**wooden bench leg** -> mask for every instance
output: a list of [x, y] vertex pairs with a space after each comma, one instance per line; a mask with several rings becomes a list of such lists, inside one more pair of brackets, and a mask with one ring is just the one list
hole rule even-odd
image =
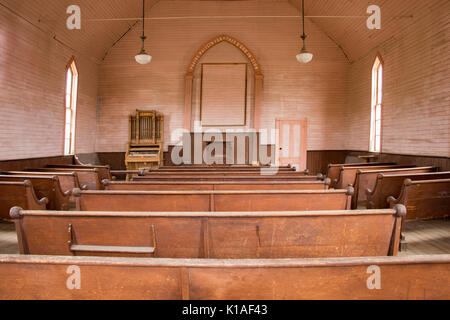
[[405, 241], [406, 239], [405, 235], [402, 232], [400, 238], [401, 239], [399, 247], [399, 251], [407, 251], [407, 242]]

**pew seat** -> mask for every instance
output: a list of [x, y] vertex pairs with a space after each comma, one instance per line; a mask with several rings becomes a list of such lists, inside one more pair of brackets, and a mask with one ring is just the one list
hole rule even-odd
[[12, 207], [18, 206], [32, 210], [45, 210], [48, 202], [48, 199], [44, 197], [40, 199], [37, 197], [32, 185], [30, 181], [27, 180], [19, 182], [12, 182], [0, 181], [0, 219], [11, 219], [10, 215], [10, 211]]
[[[22, 254], [57, 255], [95, 255], [139, 257], [146, 256], [169, 258], [201, 258], [224, 259], [259, 258], [349, 257], [396, 255], [400, 239], [400, 230], [402, 219], [406, 214], [405, 206], [399, 205], [393, 209], [352, 211], [348, 210], [285, 212], [117, 212], [29, 211], [14, 206], [10, 214], [14, 219], [19, 242], [19, 249]], [[47, 226], [52, 226], [50, 233]]]
[[[0, 255], [0, 299], [30, 299], [87, 300], [97, 299], [120, 300], [307, 300], [331, 299], [344, 300], [447, 300], [450, 296], [450, 255], [436, 255], [397, 257], [375, 257], [300, 259], [246, 259], [228, 260], [137, 258], [80, 257], [57, 256]], [[67, 285], [69, 277], [77, 271], [81, 280], [79, 289], [69, 290]], [[381, 290], [367, 286], [377, 269], [381, 277]]]

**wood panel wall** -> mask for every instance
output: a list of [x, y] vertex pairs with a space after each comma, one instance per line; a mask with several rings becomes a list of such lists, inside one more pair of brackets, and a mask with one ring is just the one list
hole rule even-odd
[[0, 161], [0, 170], [11, 171], [20, 171], [27, 168], [40, 168], [44, 167], [48, 164], [73, 164], [73, 156], [56, 156], [54, 157], [46, 157], [36, 158], [22, 159], [14, 160]]
[[441, 156], [450, 157], [450, 120], [449, 81], [450, 77], [449, 56], [450, 48], [448, 34], [448, 13], [450, 9], [450, 1], [441, 1], [414, 13], [414, 23], [369, 52], [366, 56], [352, 64], [350, 68], [349, 99], [347, 111], [346, 136], [346, 150], [369, 150], [371, 91], [371, 71], [376, 54], [379, 53], [384, 61], [382, 129], [382, 153]]
[[22, 18], [1, 6], [0, 11], [0, 160], [57, 156], [63, 154], [63, 135], [65, 116], [64, 104], [65, 88], [65, 68], [72, 56], [75, 56], [79, 75], [79, 84], [77, 110], [76, 152], [94, 152], [95, 144], [97, 81], [97, 65], [54, 40], [51, 35], [44, 32]]

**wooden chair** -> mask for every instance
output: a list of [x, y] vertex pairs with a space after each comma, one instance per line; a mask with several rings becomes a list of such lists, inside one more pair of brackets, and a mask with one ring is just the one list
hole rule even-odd
[[17, 206], [31, 210], [45, 210], [48, 202], [47, 198], [38, 199], [35, 193], [30, 181], [26, 180], [21, 182], [8, 182], [0, 181], [0, 219], [11, 219], [10, 214], [10, 208]]
[[389, 208], [388, 196], [391, 196], [395, 198], [398, 198], [400, 194], [404, 180], [409, 178], [411, 181], [420, 180], [450, 179], [450, 172], [432, 172], [430, 173], [408, 174], [394, 175], [382, 173], [378, 174], [376, 182], [373, 189], [366, 189], [365, 191], [367, 198], [366, 205], [368, 209], [378, 209]]
[[[327, 211], [277, 212], [148, 212], [121, 212], [25, 211], [17, 207], [10, 211], [15, 220], [16, 228], [19, 240], [19, 246], [21, 254], [56, 255], [95, 255], [141, 257], [234, 259], [252, 258], [349, 257], [396, 255], [399, 242], [401, 222], [406, 213], [405, 207], [400, 205], [393, 209], [353, 211], [332, 210]], [[47, 226], [51, 226], [50, 233]]]

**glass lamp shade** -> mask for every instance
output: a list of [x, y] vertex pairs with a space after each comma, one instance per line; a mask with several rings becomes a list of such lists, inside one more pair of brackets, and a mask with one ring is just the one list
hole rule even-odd
[[305, 64], [310, 62], [313, 58], [313, 54], [305, 51], [302, 51], [301, 53], [296, 56], [298, 62], [303, 63]]
[[135, 58], [136, 62], [143, 65], [150, 63], [153, 57], [145, 53], [141, 53], [135, 56]]

